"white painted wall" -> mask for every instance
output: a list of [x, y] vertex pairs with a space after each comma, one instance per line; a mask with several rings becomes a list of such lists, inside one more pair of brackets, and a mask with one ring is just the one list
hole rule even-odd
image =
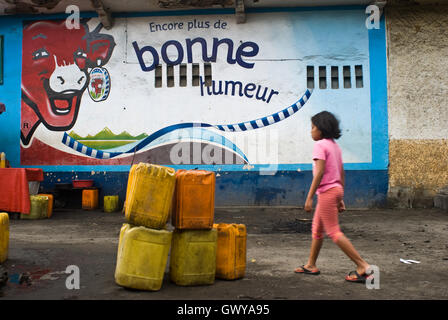
[[[100, 31], [113, 36], [117, 44], [110, 60], [105, 67], [111, 75], [111, 91], [106, 101], [94, 102], [85, 91], [76, 124], [71, 130], [82, 136], [93, 135], [107, 127], [115, 133], [126, 131], [134, 135], [145, 133], [150, 134], [167, 126], [183, 122], [202, 122], [212, 124], [233, 124], [257, 119], [279, 111], [295, 103], [306, 91], [306, 65], [315, 66], [316, 86], [318, 86], [318, 66], [327, 66], [327, 84], [330, 85], [330, 66], [339, 66], [339, 89], [315, 89], [310, 99], [299, 112], [275, 125], [260, 129], [236, 133], [213, 130], [235, 142], [253, 164], [279, 163], [284, 164], [311, 163], [311, 153], [314, 142], [310, 136], [311, 116], [323, 110], [328, 110], [340, 118], [343, 136], [339, 141], [346, 163], [368, 163], [372, 161], [370, 88], [368, 31], [365, 26], [366, 15], [363, 10], [310, 11], [249, 14], [247, 23], [236, 25], [233, 15], [218, 15], [124, 18], [116, 19], [114, 29]], [[203, 37], [207, 42], [210, 55], [214, 36], [219, 39], [228, 38], [235, 44], [233, 58], [239, 44], [249, 41], [254, 42], [259, 46], [259, 52], [254, 58], [244, 58], [246, 62], [254, 63], [254, 67], [250, 69], [227, 63], [227, 45], [219, 47], [217, 63], [212, 63], [213, 81], [241, 81], [244, 85], [251, 83], [277, 91], [269, 103], [252, 98], [227, 95], [201, 95], [201, 88], [190, 86], [192, 65], [188, 65], [187, 78], [189, 82], [187, 87], [178, 87], [178, 66], [175, 67], [175, 87], [154, 88], [154, 71], [143, 72], [131, 42], [136, 41], [139, 47], [152, 46], [160, 53], [162, 45], [169, 40], [179, 41], [185, 50], [185, 38]], [[34, 135], [41, 141], [65, 152], [77, 154], [61, 143], [62, 132], [49, 132], [41, 126]], [[252, 147], [265, 139], [268, 132], [276, 139], [268, 143], [278, 147], [278, 153], [261, 153]], [[184, 22], [184, 30], [150, 32], [150, 23], [160, 24]], [[352, 67], [352, 89], [343, 88], [342, 69], [346, 64]], [[355, 88], [354, 75], [354, 65], [363, 65], [364, 88]], [[210, 29], [185, 29], [192, 20], [210, 23]], [[195, 45], [193, 63], [199, 63], [203, 75], [200, 45]], [[217, 20], [228, 23], [225, 30], [213, 28]], [[90, 31], [100, 22], [93, 18], [89, 23]], [[170, 45], [169, 55], [173, 60], [178, 56]], [[144, 53], [145, 62], [151, 64], [152, 55]]]

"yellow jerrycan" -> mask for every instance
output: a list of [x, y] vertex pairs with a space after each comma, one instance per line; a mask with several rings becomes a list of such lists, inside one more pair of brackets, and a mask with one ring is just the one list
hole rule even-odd
[[2, 263], [6, 261], [8, 257], [9, 241], [9, 218], [8, 213], [2, 212], [0, 214], [0, 263]]
[[128, 192], [128, 196], [126, 200], [125, 215], [128, 222], [133, 225], [137, 225], [155, 229], [163, 229], [166, 225], [171, 208], [176, 179], [175, 174], [175, 170], [172, 168], [145, 163], [139, 163], [134, 169], [132, 174]]
[[182, 286], [204, 285], [213, 284], [215, 279], [216, 267], [217, 231], [217, 229], [203, 230], [186, 230], [174, 229], [173, 236], [172, 247], [170, 257], [170, 279], [176, 284]]
[[50, 218], [51, 218], [53, 212], [54, 200], [54, 196], [51, 194], [37, 194], [40, 196], [44, 196], [48, 197], [49, 201], [48, 199], [47, 217]]
[[[126, 208], [126, 200], [129, 199], [130, 189], [131, 191], [131, 186], [134, 180], [135, 176], [135, 169], [137, 168], [138, 164], [133, 164], [135, 165], [132, 165], [129, 173], [128, 182], [127, 186], [125, 202], [123, 210], [127, 209]], [[125, 212], [124, 210], [123, 213]]]
[[140, 226], [132, 226], [128, 224], [124, 224], [121, 229], [117, 257], [117, 261], [115, 273], [115, 280], [117, 284], [124, 287], [142, 290], [157, 291], [161, 288], [168, 258], [172, 237], [172, 231], [151, 229]]
[[48, 208], [49, 198], [46, 196], [45, 196], [34, 195], [30, 196], [30, 213], [28, 214], [21, 214], [20, 217], [22, 219], [39, 219], [48, 218]]
[[110, 196], [104, 196], [104, 212], [114, 212], [118, 210], [119, 200], [119, 196], [117, 195], [114, 195]]

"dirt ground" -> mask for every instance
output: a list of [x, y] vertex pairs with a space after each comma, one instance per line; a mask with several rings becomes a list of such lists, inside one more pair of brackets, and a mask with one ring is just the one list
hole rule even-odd
[[[114, 277], [119, 231], [125, 220], [121, 213], [105, 213], [101, 211], [85, 211], [78, 209], [58, 209], [49, 220], [11, 220], [9, 259], [2, 265], [8, 272], [9, 280], [0, 290], [0, 300], [19, 299], [178, 299], [196, 300], [211, 299], [249, 300], [278, 299], [304, 300], [330, 299], [448, 299], [448, 213], [437, 209], [382, 210], [348, 211], [340, 215], [341, 228], [364, 258], [371, 264], [380, 267], [380, 289], [367, 289], [365, 285], [345, 282], [344, 277], [355, 266], [330, 239], [326, 238], [318, 262], [321, 273], [318, 277], [293, 273], [294, 268], [306, 262], [309, 251], [311, 219], [312, 215], [300, 209], [282, 208], [217, 208], [215, 212], [215, 222], [244, 223], [248, 228], [246, 277], [235, 281], [216, 280], [213, 285], [188, 287], [181, 287], [171, 283], [167, 272], [161, 291], [149, 292], [125, 289], [115, 284]], [[68, 291], [66, 284], [67, 275], [65, 271], [68, 265], [79, 266], [81, 289]], [[418, 260], [421, 264], [403, 264], [399, 258]]]

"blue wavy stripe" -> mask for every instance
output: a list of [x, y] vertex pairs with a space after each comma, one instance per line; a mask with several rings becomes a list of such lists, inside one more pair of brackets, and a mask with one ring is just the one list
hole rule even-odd
[[[265, 117], [250, 121], [227, 125], [213, 125], [205, 123], [181, 123], [168, 126], [161, 129], [155, 132], [142, 140], [133, 147], [127, 151], [121, 152], [110, 152], [98, 150], [84, 145], [74, 139], [65, 132], [62, 139], [62, 143], [83, 154], [99, 159], [110, 159], [122, 154], [129, 154], [139, 151], [158, 138], [168, 133], [179, 129], [188, 128], [203, 128], [212, 127], [222, 131], [229, 131], [234, 132], [252, 130], [268, 126], [279, 122], [295, 113], [302, 108], [309, 99], [311, 97], [312, 91], [307, 89], [305, 93], [296, 103], [278, 112]], [[246, 161], [246, 157], [237, 146], [230, 142], [232, 145], [231, 149], [240, 153]], [[225, 145], [229, 148], [228, 139]]]

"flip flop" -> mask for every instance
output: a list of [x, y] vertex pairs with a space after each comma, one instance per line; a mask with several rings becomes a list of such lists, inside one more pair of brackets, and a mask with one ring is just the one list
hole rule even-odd
[[[319, 270], [315, 271], [312, 271], [305, 268], [303, 264], [302, 266], [301, 266], [293, 271], [296, 273], [300, 273], [312, 275], [319, 275], [320, 273], [320, 271]], [[300, 270], [301, 268], [301, 272]]]
[[[345, 278], [346, 281], [356, 283], [365, 283], [369, 275], [370, 277], [370, 274], [363, 273], [362, 275], [358, 274], [356, 270], [349, 272], [349, 273]], [[354, 275], [352, 274], [356, 275], [356, 278], [350, 278], [351, 275]]]

